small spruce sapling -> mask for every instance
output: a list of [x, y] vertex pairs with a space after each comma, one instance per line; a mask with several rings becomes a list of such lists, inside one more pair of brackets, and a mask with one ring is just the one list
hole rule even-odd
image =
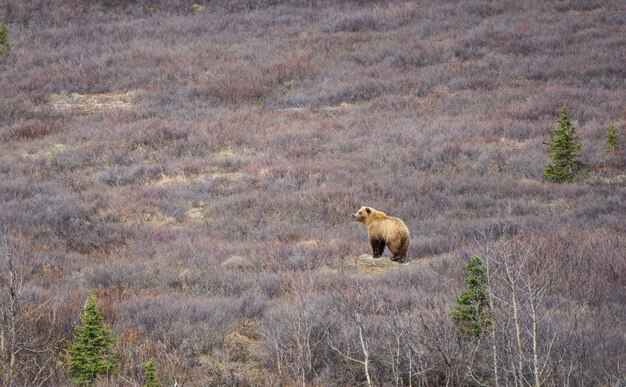
[[617, 134], [613, 125], [609, 125], [607, 134], [606, 143], [606, 149], [607, 153], [613, 154], [617, 151], [618, 145], [618, 141]]
[[543, 143], [553, 152], [549, 156], [551, 162], [547, 165], [543, 171], [543, 175], [550, 181], [559, 183], [571, 181], [577, 173], [581, 172], [585, 165], [580, 159], [580, 155], [579, 150], [582, 146], [573, 125], [570, 120], [568, 108], [566, 104], [562, 110], [561, 118], [556, 121], [559, 127], [553, 130], [554, 138]]
[[6, 25], [2, 22], [0, 22], [0, 54], [8, 53], [11, 49], [12, 47], [8, 40], [8, 30]]
[[160, 381], [156, 366], [154, 363], [154, 359], [150, 359], [149, 361], [144, 364], [144, 387], [161, 387], [162, 385]]
[[456, 302], [449, 315], [452, 319], [456, 327], [469, 339], [475, 338], [481, 335], [484, 331], [491, 323], [490, 313], [488, 311], [489, 302], [488, 298], [489, 296], [487, 288], [488, 284], [488, 269], [484, 261], [478, 256], [473, 256], [469, 260], [465, 267], [468, 273], [465, 279], [466, 287], [457, 297]]
[[113, 336], [109, 330], [104, 324], [102, 315], [96, 306], [96, 301], [95, 294], [91, 293], [83, 310], [81, 318], [81, 322], [75, 329], [74, 337], [70, 346], [66, 352], [68, 363], [70, 377], [76, 383], [80, 385], [92, 385], [100, 375], [113, 375], [117, 370], [117, 362], [112, 349], [112, 345], [114, 340]]

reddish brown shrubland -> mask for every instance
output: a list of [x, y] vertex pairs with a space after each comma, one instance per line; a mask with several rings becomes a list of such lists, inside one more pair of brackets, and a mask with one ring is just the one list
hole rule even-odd
[[[626, 9], [621, 1], [458, 2], [216, 1], [193, 7], [186, 1], [100, 1], [6, 1], [0, 7], [0, 19], [8, 24], [13, 50], [0, 60], [0, 226], [26, 269], [23, 316], [35, 316], [23, 331], [46, 351], [20, 355], [14, 385], [41, 383], [41, 363], [50, 360], [49, 384], [66, 384], [61, 338], [70, 337], [88, 289], [95, 289], [106, 320], [117, 334], [121, 374], [111, 384], [141, 383], [141, 365], [153, 356], [166, 384], [213, 385], [233, 384], [314, 385], [371, 384], [495, 384], [490, 337], [478, 347], [461, 339], [447, 315], [462, 286], [466, 258], [477, 253], [491, 258], [498, 297], [496, 340], [500, 383], [532, 382], [532, 357], [527, 346], [518, 355], [503, 264], [517, 265], [533, 289], [545, 289], [536, 334], [545, 384], [624, 384], [626, 312], [625, 276], [626, 194], [624, 131]], [[372, 266], [355, 258], [369, 251], [365, 235], [349, 216], [363, 204], [404, 219], [412, 233], [411, 262], [401, 266]], [[545, 183], [540, 173], [547, 159], [545, 141], [563, 104], [567, 103], [582, 142], [589, 173], [569, 185]], [[53, 101], [60, 96], [126, 95], [124, 109], [61, 109]], [[524, 346], [531, 338], [529, 287], [519, 287]], [[606, 125], [614, 124], [622, 147], [609, 156], [604, 151]], [[0, 267], [1, 301], [7, 304], [5, 260]], [[504, 245], [517, 248], [503, 261]]]

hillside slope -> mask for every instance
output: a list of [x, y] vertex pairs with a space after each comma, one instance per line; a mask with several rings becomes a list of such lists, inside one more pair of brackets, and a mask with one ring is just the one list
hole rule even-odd
[[[116, 333], [120, 371], [106, 383], [120, 385], [142, 382], [141, 364], [154, 357], [163, 381], [191, 385], [324, 385], [385, 384], [495, 384], [531, 383], [537, 375], [543, 383], [562, 385], [624, 384], [626, 313], [626, 5], [620, 1], [455, 2], [229, 1], [206, 2], [54, 1], [6, 1], [0, 3], [0, 19], [7, 23], [12, 51], [0, 59], [0, 229], [24, 280], [22, 316], [30, 316], [20, 339], [38, 351], [20, 352], [13, 374], [14, 384], [67, 384], [62, 354], [90, 288], [94, 290], [106, 321]], [[478, 253], [490, 264], [495, 303], [493, 329], [477, 343], [461, 338], [447, 315], [464, 283], [464, 263]], [[409, 264], [401, 265], [359, 256], [371, 253], [364, 230], [349, 216], [364, 204], [405, 220], [412, 234]], [[582, 141], [587, 173], [568, 184], [547, 183], [540, 174], [549, 154], [544, 144], [565, 103]], [[616, 127], [621, 144], [614, 155], [604, 152], [607, 125]], [[2, 276], [3, 325], [9, 323], [7, 274]], [[2, 366], [0, 379], [9, 380], [8, 367]], [[3, 259], [0, 273], [8, 273], [8, 259]]]

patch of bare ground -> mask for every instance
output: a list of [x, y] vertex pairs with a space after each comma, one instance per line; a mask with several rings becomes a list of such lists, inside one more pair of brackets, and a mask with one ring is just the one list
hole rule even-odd
[[175, 217], [164, 214], [160, 211], [155, 209], [138, 213], [134, 211], [130, 210], [123, 215], [122, 219], [125, 224], [132, 225], [137, 225], [141, 224], [156, 228], [164, 228], [162, 227], [174, 228], [182, 226], [186, 223], [188, 224], [199, 224], [210, 220], [206, 208], [207, 204], [203, 202], [191, 202], [186, 213], [186, 217], [181, 219], [176, 219]]
[[122, 220], [125, 224], [132, 225], [142, 224], [151, 226], [157, 228], [168, 227], [172, 227], [179, 223], [174, 217], [164, 214], [159, 211], [151, 211], [149, 212], [145, 212], [138, 214], [128, 213], [122, 214]]
[[342, 268], [352, 271], [356, 274], [377, 274], [391, 268], [398, 268], [405, 265], [412, 265], [417, 263], [417, 260], [408, 260], [404, 263], [400, 263], [393, 261], [388, 257], [373, 258], [371, 255], [363, 254], [359, 256], [346, 256], [342, 258]]
[[237, 180], [243, 177], [245, 175], [241, 172], [208, 172], [190, 176], [180, 175], [164, 175], [159, 179], [146, 182], [147, 185], [152, 185], [165, 186], [175, 184], [187, 184], [192, 183], [198, 181], [219, 179], [221, 178], [229, 180]]
[[210, 220], [206, 210], [207, 203], [194, 201], [189, 204], [189, 208], [186, 213], [186, 217], [179, 219], [163, 213], [157, 209], [152, 209], [138, 212], [132, 209], [128, 209], [123, 212], [122, 219], [123, 223], [134, 226], [141, 225], [149, 226], [155, 228], [175, 228], [192, 224], [199, 224]]
[[296, 247], [311, 247], [313, 248], [318, 247], [318, 242], [320, 241], [313, 239], [309, 240], [306, 240], [300, 241], [296, 243]]
[[495, 141], [487, 141], [486, 144], [500, 149], [513, 150], [519, 150], [523, 148], [525, 144], [525, 141], [521, 141], [516, 139], [502, 137]]
[[87, 115], [95, 113], [124, 109], [132, 109], [135, 105], [136, 91], [127, 91], [125, 92], [97, 93], [96, 94], [64, 93], [50, 95], [49, 100], [49, 104], [53, 109], [65, 112], [69, 112], [76, 115]]
[[366, 254], [362, 254], [353, 261], [353, 263], [359, 271], [368, 274], [375, 274], [392, 267], [397, 267], [401, 265], [400, 263], [393, 261], [388, 257], [373, 258], [372, 256]]
[[256, 266], [247, 258], [242, 256], [234, 255], [221, 262], [220, 265], [222, 268], [233, 269], [239, 269], [241, 270], [252, 269]]
[[314, 105], [302, 107], [291, 107], [280, 109], [281, 111], [286, 112], [306, 112], [310, 111], [317, 112], [333, 112], [347, 110], [355, 108], [355, 104], [347, 102], [343, 102], [336, 105]]
[[[162, 174], [159, 179], [146, 181], [146, 185], [166, 186], [176, 184], [188, 184], [196, 182], [209, 181], [218, 179], [232, 182], [242, 178], [246, 175], [240, 171], [232, 171], [226, 172], [217, 167], [211, 167], [204, 171], [190, 175], [176, 175]], [[208, 158], [212, 161], [221, 162], [243, 159], [248, 159], [256, 156], [251, 150], [246, 148], [241, 149], [225, 148], [219, 151], [211, 153]]]
[[195, 201], [191, 203], [191, 208], [187, 211], [186, 215], [189, 220], [195, 222], [200, 222], [206, 218], [206, 214], [205, 214], [204, 210], [206, 206], [206, 203], [202, 202], [195, 202]]
[[22, 157], [35, 158], [51, 158], [58, 153], [62, 153], [69, 150], [70, 148], [68, 145], [60, 143], [54, 144], [43, 146], [37, 149], [32, 148], [27, 150], [27, 151], [22, 153]]
[[159, 212], [153, 213], [147, 213], [143, 214], [142, 221], [144, 223], [152, 225], [156, 227], [160, 227], [171, 226], [177, 223], [176, 219], [174, 217], [170, 216], [164, 214]]
[[228, 160], [239, 157], [249, 157], [254, 155], [251, 149], [245, 148], [237, 149], [230, 147], [226, 147], [218, 151], [209, 154], [209, 159], [214, 160], [222, 161], [224, 160]]

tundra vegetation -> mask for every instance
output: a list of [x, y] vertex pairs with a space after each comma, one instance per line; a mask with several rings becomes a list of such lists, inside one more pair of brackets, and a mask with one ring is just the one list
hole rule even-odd
[[[111, 332], [116, 373], [95, 382], [116, 385], [148, 384], [144, 365], [151, 361], [162, 385], [506, 385], [624, 385], [626, 311], [626, 151], [618, 143], [607, 158], [607, 125], [614, 125], [617, 140], [624, 138], [626, 89], [626, 3], [622, 1], [401, 1], [265, 0], [169, 1], [3, 0], [0, 11], [12, 48], [0, 56], [0, 378], [2, 385], [66, 385], [72, 382], [65, 357], [91, 288], [104, 324]], [[413, 235], [407, 264], [357, 258], [370, 250], [365, 235], [349, 214], [366, 204], [403, 219]], [[565, 103], [580, 142], [586, 172], [567, 183], [551, 184], [542, 174], [550, 152], [545, 145]], [[483, 261], [481, 312], [487, 313], [470, 339], [450, 315], [465, 287], [466, 265], [474, 255]]]

